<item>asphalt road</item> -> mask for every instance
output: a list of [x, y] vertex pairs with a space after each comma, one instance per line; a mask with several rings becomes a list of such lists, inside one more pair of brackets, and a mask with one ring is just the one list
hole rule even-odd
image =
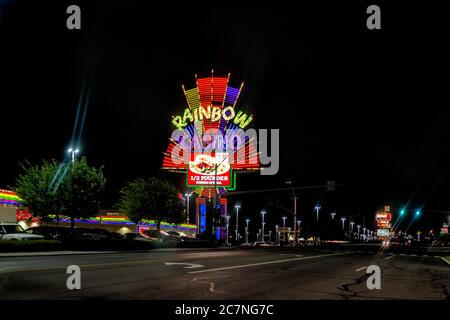
[[[449, 300], [450, 274], [450, 259], [435, 256], [399, 254], [348, 250], [277, 248], [250, 248], [246, 249], [210, 250], [183, 250], [76, 255], [33, 257], [0, 257], [0, 299], [238, 299], [445, 299]], [[381, 272], [381, 289], [369, 290], [366, 285], [367, 279], [366, 266], [379, 265]], [[68, 265], [78, 265], [81, 269], [81, 290], [68, 290], [66, 284], [69, 275], [66, 271]]]

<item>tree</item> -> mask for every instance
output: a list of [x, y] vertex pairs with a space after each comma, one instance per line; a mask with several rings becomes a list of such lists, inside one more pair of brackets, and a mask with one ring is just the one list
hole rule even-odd
[[128, 216], [131, 221], [137, 223], [143, 220], [154, 220], [158, 231], [160, 230], [160, 225], [162, 221], [177, 224], [182, 221], [182, 215], [184, 208], [183, 203], [178, 196], [179, 192], [174, 185], [167, 181], [155, 178], [151, 178], [146, 180], [142, 179], [138, 179], [129, 183], [120, 191], [121, 196], [117, 206], [121, 212]]
[[97, 168], [89, 166], [85, 157], [83, 157], [79, 160], [69, 164], [69, 168], [65, 177], [64, 182], [61, 187], [63, 195], [66, 215], [68, 215], [71, 219], [71, 227], [74, 228], [74, 223], [76, 218], [88, 218], [97, 214], [100, 209], [101, 201], [102, 200], [106, 183], [106, 180], [103, 174], [103, 167]]
[[23, 201], [23, 206], [29, 208], [33, 215], [45, 221], [49, 215], [54, 214], [58, 222], [60, 216], [65, 215], [71, 217], [71, 227], [74, 228], [74, 224], [75, 218], [86, 218], [94, 215], [98, 212], [106, 182], [102, 172], [102, 167], [98, 169], [88, 165], [85, 157], [73, 163], [69, 162], [58, 163], [55, 159], [50, 162], [43, 160], [41, 165], [31, 165], [27, 160], [22, 166], [23, 173], [16, 179], [16, 186], [14, 189]]
[[22, 174], [20, 174], [16, 180], [16, 187], [13, 188], [22, 200], [23, 207], [29, 208], [33, 215], [33, 216], [38, 217], [43, 221], [47, 220], [49, 214], [56, 214], [57, 221], [64, 210], [64, 205], [62, 195], [58, 186], [60, 182], [57, 178], [57, 173], [66, 170], [54, 160], [50, 161], [50, 162], [43, 160], [41, 165], [32, 165], [28, 160], [21, 164]]

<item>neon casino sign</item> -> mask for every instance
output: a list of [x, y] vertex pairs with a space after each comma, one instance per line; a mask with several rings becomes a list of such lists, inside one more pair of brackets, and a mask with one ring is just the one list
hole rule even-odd
[[[176, 128], [169, 140], [169, 144], [164, 154], [162, 169], [185, 174], [186, 178], [186, 186], [191, 189], [201, 197], [212, 197], [216, 189], [220, 196], [224, 196], [227, 191], [236, 190], [236, 173], [246, 171], [257, 171], [261, 169], [256, 140], [248, 135], [252, 129], [248, 128], [254, 119], [251, 114], [236, 109], [236, 105], [242, 90], [243, 84], [234, 87], [230, 82], [230, 76], [216, 76], [213, 71], [210, 76], [200, 77], [195, 76], [195, 86], [189, 89], [182, 88], [188, 105], [179, 113], [172, 116], [171, 124]], [[217, 164], [217, 172], [213, 170]], [[226, 153], [228, 158], [224, 158]]]
[[206, 107], [200, 106], [196, 109], [192, 111], [188, 108], [184, 110], [183, 116], [178, 115], [178, 116], [173, 117], [172, 123], [179, 129], [183, 129], [191, 123], [194, 122], [203, 121], [204, 119], [209, 120], [212, 122], [216, 122], [222, 119], [226, 121], [230, 121], [233, 120], [233, 123], [237, 125], [243, 130], [253, 119], [251, 115], [249, 116], [241, 111], [238, 111], [237, 114], [232, 106], [228, 106], [222, 109], [222, 108], [215, 106], [211, 107], [210, 105]]

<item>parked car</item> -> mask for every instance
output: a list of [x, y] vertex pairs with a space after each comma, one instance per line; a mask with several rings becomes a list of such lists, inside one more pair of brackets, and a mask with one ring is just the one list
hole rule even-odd
[[84, 240], [111, 240], [113, 237], [112, 233], [106, 230], [98, 228], [76, 228], [75, 231], [75, 237]]
[[59, 228], [52, 226], [39, 226], [37, 227], [32, 227], [25, 230], [26, 234], [40, 235], [44, 237], [45, 239], [50, 240], [60, 240], [65, 238], [69, 236], [70, 230], [69, 228], [65, 227], [57, 227]]
[[134, 233], [130, 232], [123, 235], [123, 239], [125, 240], [140, 241], [149, 241], [151, 240], [150, 237], [138, 233]]
[[26, 233], [20, 225], [15, 223], [0, 223], [0, 240], [43, 240], [44, 236], [40, 235], [30, 234]]
[[182, 241], [181, 237], [178, 235], [179, 236], [172, 235], [165, 231], [161, 230], [160, 229], [159, 234], [157, 230], [148, 230], [144, 231], [144, 234], [153, 240], [162, 241], [169, 241], [171, 240]]
[[258, 242], [254, 242], [253, 245], [253, 246], [258, 247], [273, 247], [273, 244], [269, 243], [270, 242], [260, 241], [256, 241]]

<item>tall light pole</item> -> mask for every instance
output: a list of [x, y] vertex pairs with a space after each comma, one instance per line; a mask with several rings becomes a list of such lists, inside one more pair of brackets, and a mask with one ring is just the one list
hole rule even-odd
[[269, 242], [271, 242], [271, 235], [272, 231], [270, 229], [269, 231]]
[[73, 148], [69, 148], [67, 152], [70, 154], [71, 154], [71, 162], [74, 163], [75, 161], [75, 154], [77, 154], [81, 151], [78, 148], [74, 149]]
[[359, 241], [360, 235], [360, 229], [361, 225], [358, 224], [357, 227], [358, 231], [357, 229], [358, 239]]
[[342, 223], [342, 229], [345, 230], [345, 223], [346, 217], [342, 217], [341, 219]]
[[286, 227], [285, 222], [287, 218], [288, 217], [284, 216], [282, 217], [283, 221], [283, 228], [285, 228]]
[[337, 212], [333, 212], [330, 214], [332, 218], [332, 220], [334, 220], [336, 213]]
[[229, 241], [229, 222], [230, 216], [228, 215], [225, 216], [226, 220], [226, 244], [228, 247]]
[[262, 241], [264, 241], [264, 226], [265, 224], [264, 217], [266, 213], [266, 210], [261, 210], [262, 220]]
[[235, 240], [238, 241], [238, 227], [239, 211], [240, 205], [236, 204], [238, 205], [235, 205], [236, 211], [236, 231], [235, 229], [236, 236]]
[[279, 236], [278, 227], [280, 226], [276, 225], [275, 225], [276, 239], [278, 243], [279, 241]]
[[297, 237], [297, 242], [300, 238], [300, 232], [301, 228], [300, 230], [301, 223], [302, 221], [301, 220], [297, 220], [297, 223], [298, 229], [296, 237]]
[[287, 181], [286, 184], [290, 185], [291, 187], [294, 203], [293, 219], [294, 235], [294, 245], [296, 242], [296, 235], [295, 237], [296, 232], [297, 222], [296, 224], [297, 218], [297, 199], [298, 199], [296, 195], [295, 194], [294, 187], [291, 181]]
[[248, 225], [250, 223], [250, 219], [248, 218], [246, 219], [245, 220], [245, 221], [247, 224], [245, 227], [245, 236], [247, 237], [246, 240], [247, 238], [246, 242], [248, 245]]
[[318, 222], [319, 219], [319, 210], [321, 209], [320, 205], [316, 205], [315, 207], [316, 213], [316, 218]]
[[187, 203], [186, 210], [186, 218], [187, 224], [189, 224], [189, 220], [190, 210], [189, 211], [190, 203], [190, 197], [192, 194], [192, 192], [188, 193], [185, 194], [185, 195]]
[[[258, 235], [261, 235], [261, 229], [259, 229]], [[262, 235], [261, 238], [262, 239]], [[263, 240], [261, 240], [261, 241], [262, 241]]]
[[249, 225], [250, 219], [248, 218], [244, 221], [246, 221], [246, 244], [248, 244], [248, 239], [249, 229]]
[[353, 228], [354, 222], [352, 221], [351, 220], [350, 225], [351, 229], [349, 233], [349, 239], [351, 242], [351, 236], [353, 233]]

